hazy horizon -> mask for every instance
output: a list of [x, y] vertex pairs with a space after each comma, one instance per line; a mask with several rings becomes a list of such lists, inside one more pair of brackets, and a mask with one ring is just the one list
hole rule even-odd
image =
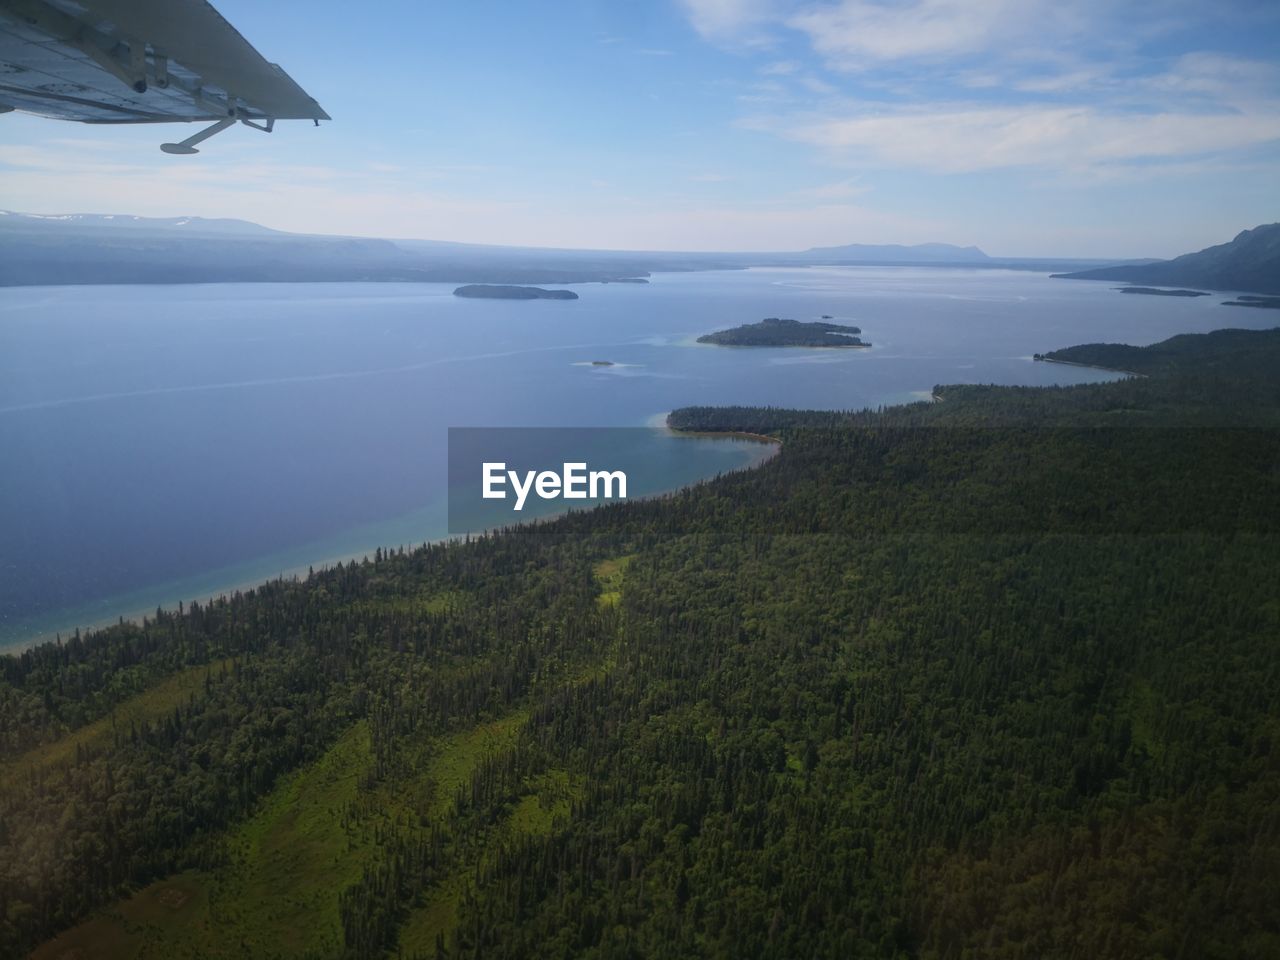
[[[842, 246], [901, 246], [905, 248], [943, 246], [961, 249], [975, 248], [992, 260], [1017, 259], [1073, 259], [1051, 254], [1033, 254], [993, 252], [973, 243], [952, 243], [927, 239], [904, 241], [884, 242], [871, 238], [856, 239], [837, 244], [816, 244], [801, 248], [744, 248], [740, 249], [636, 248], [589, 246], [573, 247], [507, 243], [499, 241], [461, 241], [443, 237], [417, 237], [293, 231], [256, 220], [231, 216], [208, 217], [186, 213], [156, 214], [145, 215], [119, 210], [89, 211], [85, 210], [43, 211], [0, 209], [0, 214], [54, 220], [82, 217], [98, 217], [165, 221], [191, 219], [240, 222], [277, 232], [305, 236], [388, 240], [394, 242], [453, 244], [467, 246], [524, 248], [553, 251], [604, 253], [632, 253], [693, 254], [718, 253], [746, 254], [805, 253], [813, 249]], [[962, 262], [942, 261], [948, 265], [963, 266]], [[1082, 259], [1112, 259], [1099, 257], [1087, 257]], [[1226, 242], [1228, 238], [1216, 242]]]

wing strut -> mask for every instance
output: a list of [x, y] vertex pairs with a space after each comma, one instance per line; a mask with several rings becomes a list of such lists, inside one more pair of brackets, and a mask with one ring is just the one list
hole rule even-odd
[[178, 143], [161, 143], [161, 150], [169, 154], [190, 155], [198, 153], [195, 145], [208, 139], [235, 124], [238, 120], [244, 125], [263, 132], [270, 133], [274, 130], [275, 118], [267, 118], [263, 121], [259, 122], [242, 115], [220, 120], [196, 134]]
[[216, 122], [207, 128], [193, 135], [178, 143], [161, 143], [161, 150], [169, 154], [186, 155], [193, 155], [199, 152], [195, 145], [221, 132], [236, 123], [235, 118], [227, 118]]

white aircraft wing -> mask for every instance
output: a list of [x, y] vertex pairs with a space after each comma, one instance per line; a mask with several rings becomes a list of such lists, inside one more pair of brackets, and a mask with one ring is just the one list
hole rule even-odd
[[215, 125], [180, 144], [164, 144], [167, 153], [195, 153], [194, 144], [238, 121], [268, 131], [277, 119], [330, 119], [323, 109], [279, 66], [269, 62], [205, 0], [0, 0], [0, 112], [18, 110], [49, 117], [92, 123], [123, 123], [213, 121]]

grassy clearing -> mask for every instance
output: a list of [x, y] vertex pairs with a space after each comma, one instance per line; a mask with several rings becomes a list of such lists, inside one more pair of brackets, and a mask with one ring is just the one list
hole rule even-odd
[[372, 853], [372, 840], [362, 832], [351, 834], [342, 826], [342, 811], [358, 795], [359, 780], [372, 761], [368, 727], [359, 722], [317, 761], [283, 779], [251, 818], [231, 833], [232, 863], [214, 872], [189, 871], [157, 882], [42, 946], [31, 960], [185, 960], [299, 955], [309, 949], [336, 956], [343, 938], [338, 912], [338, 892], [356, 879]]
[[434, 955], [438, 936], [448, 943], [458, 923], [459, 908], [466, 891], [474, 879], [474, 869], [466, 870], [460, 869], [432, 887], [422, 907], [412, 910], [400, 930], [399, 951], [406, 956], [425, 955]]
[[357, 879], [372, 850], [372, 838], [365, 832], [353, 834], [343, 827], [342, 811], [357, 797], [360, 777], [372, 763], [370, 736], [363, 721], [352, 728], [318, 761], [290, 776], [269, 795], [257, 813], [233, 834], [234, 861], [219, 889], [226, 892], [215, 898], [219, 922], [252, 937], [262, 954], [275, 950], [290, 956], [309, 948], [326, 948], [335, 955], [343, 937], [338, 912], [338, 892]]
[[455, 792], [461, 787], [469, 783], [473, 774], [486, 757], [505, 752], [512, 747], [529, 716], [529, 710], [520, 710], [493, 722], [480, 725], [465, 732], [441, 738], [436, 742], [424, 778], [419, 779], [431, 787], [427, 814], [433, 819], [446, 818], [453, 813]]
[[635, 555], [628, 555], [620, 557], [608, 559], [595, 564], [594, 573], [601, 590], [597, 602], [603, 607], [613, 606], [620, 602], [621, 596], [621, 590], [626, 570]]
[[447, 613], [470, 606], [474, 601], [466, 591], [458, 590], [433, 590], [423, 591], [415, 595], [391, 597], [380, 596], [375, 599], [357, 601], [344, 606], [344, 609], [356, 612], [363, 612], [373, 610], [414, 615]]
[[563, 770], [554, 770], [526, 782], [529, 790], [488, 833], [480, 845], [470, 850], [466, 859], [443, 880], [427, 891], [422, 905], [411, 912], [401, 928], [399, 949], [405, 956], [433, 955], [439, 938], [449, 945], [459, 922], [459, 908], [468, 889], [473, 888], [484, 865], [496, 857], [502, 846], [509, 845], [522, 837], [548, 835], [560, 824], [568, 823], [574, 799], [581, 794], [582, 786]]
[[177, 707], [187, 703], [191, 697], [201, 695], [206, 676], [217, 677], [222, 670], [231, 668], [233, 661], [229, 658], [182, 671], [171, 676], [115, 707], [111, 713], [52, 742], [33, 749], [6, 763], [0, 763], [0, 785], [30, 770], [45, 770], [74, 761], [77, 749], [89, 750], [110, 747], [116, 728], [128, 730], [130, 724], [160, 719], [168, 715]]
[[[530, 715], [526, 709], [464, 732], [440, 738], [433, 743], [423, 772], [412, 785], [431, 820], [447, 820], [455, 811], [454, 798], [457, 790], [466, 784], [486, 757], [510, 750]], [[405, 954], [434, 951], [438, 933], [448, 939], [457, 923], [459, 906], [466, 889], [474, 880], [474, 864], [464, 864], [424, 893], [423, 905], [412, 911], [401, 929], [400, 946]]]
[[107, 911], [67, 931], [38, 948], [31, 956], [31, 960], [122, 960], [128, 958], [155, 960], [166, 957], [183, 958], [195, 956], [189, 946], [180, 952], [168, 943], [162, 946], [149, 942], [159, 934], [170, 940], [171, 931], [206, 929], [209, 913], [208, 876], [194, 871], [176, 875], [145, 888]]
[[[317, 761], [281, 780], [251, 818], [229, 832], [230, 864], [214, 871], [189, 871], [155, 882], [41, 946], [30, 960], [226, 960], [267, 956], [338, 955], [342, 937], [337, 897], [376, 856], [375, 826], [415, 810], [445, 821], [453, 815], [456, 790], [465, 785], [485, 758], [511, 749], [530, 714], [523, 710], [430, 743], [422, 773], [407, 783], [384, 783], [362, 794], [360, 780], [373, 763], [368, 725], [359, 722]], [[531, 779], [528, 791], [459, 868], [425, 894], [424, 905], [411, 913], [402, 933], [402, 947], [434, 950], [437, 932], [449, 938], [456, 927], [460, 902], [483, 860], [518, 835], [547, 835], [558, 820], [567, 820], [578, 786], [560, 770]], [[343, 812], [357, 799], [377, 814], [361, 816], [356, 825], [344, 825]]]
[[565, 770], [553, 770], [529, 782], [532, 792], [523, 796], [513, 809], [511, 814], [501, 825], [501, 839], [512, 841], [521, 837], [534, 836], [544, 837], [551, 834], [557, 822], [567, 821], [571, 814], [572, 802], [581, 795], [582, 784], [574, 780]]
[[[282, 779], [248, 820], [227, 832], [230, 863], [213, 871], [188, 871], [154, 883], [40, 947], [31, 960], [182, 960], [339, 955], [342, 937], [337, 897], [378, 854], [375, 829], [393, 818], [405, 822], [449, 821], [455, 813], [454, 799], [486, 758], [512, 750], [531, 712], [526, 708], [467, 730], [402, 747], [418, 755], [409, 775], [362, 788], [361, 779], [373, 763], [368, 725], [357, 723], [317, 761]], [[527, 790], [479, 842], [465, 851], [455, 869], [429, 890], [402, 928], [401, 948], [433, 953], [438, 933], [448, 941], [457, 925], [459, 907], [479, 868], [504, 844], [523, 836], [545, 836], [568, 817], [580, 787], [562, 770], [529, 779]], [[217, 663], [172, 677], [117, 709], [114, 722], [160, 718], [201, 688], [208, 669], [221, 670]], [[47, 764], [74, 758], [77, 740], [87, 746], [112, 737], [109, 717], [22, 759]], [[616, 595], [629, 557], [601, 563], [595, 574]], [[437, 596], [425, 601], [442, 609], [466, 600], [457, 596]], [[351, 823], [342, 816], [355, 805], [363, 812]]]

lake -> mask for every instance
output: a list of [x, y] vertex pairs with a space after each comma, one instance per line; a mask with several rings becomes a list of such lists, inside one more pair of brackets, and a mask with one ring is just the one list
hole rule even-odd
[[[6, 288], [0, 296], [0, 647], [194, 598], [386, 546], [418, 543], [446, 535], [446, 439], [448, 427], [644, 427], [674, 407], [692, 404], [750, 404], [859, 409], [926, 398], [935, 384], [988, 382], [1033, 385], [1107, 380], [1107, 372], [1030, 361], [1033, 353], [1093, 340], [1147, 344], [1177, 333], [1275, 325], [1274, 314], [1218, 306], [1228, 295], [1188, 299], [1117, 294], [1110, 284], [1060, 280], [1018, 271], [853, 267], [772, 269], [656, 275], [650, 284], [580, 284], [578, 302], [456, 299], [452, 284], [257, 284]], [[693, 342], [704, 333], [773, 316], [812, 320], [825, 314], [862, 328], [872, 350], [722, 348]], [[672, 437], [653, 429], [646, 448], [659, 465], [641, 492], [669, 489], [748, 464], [762, 455], [759, 445]]]

